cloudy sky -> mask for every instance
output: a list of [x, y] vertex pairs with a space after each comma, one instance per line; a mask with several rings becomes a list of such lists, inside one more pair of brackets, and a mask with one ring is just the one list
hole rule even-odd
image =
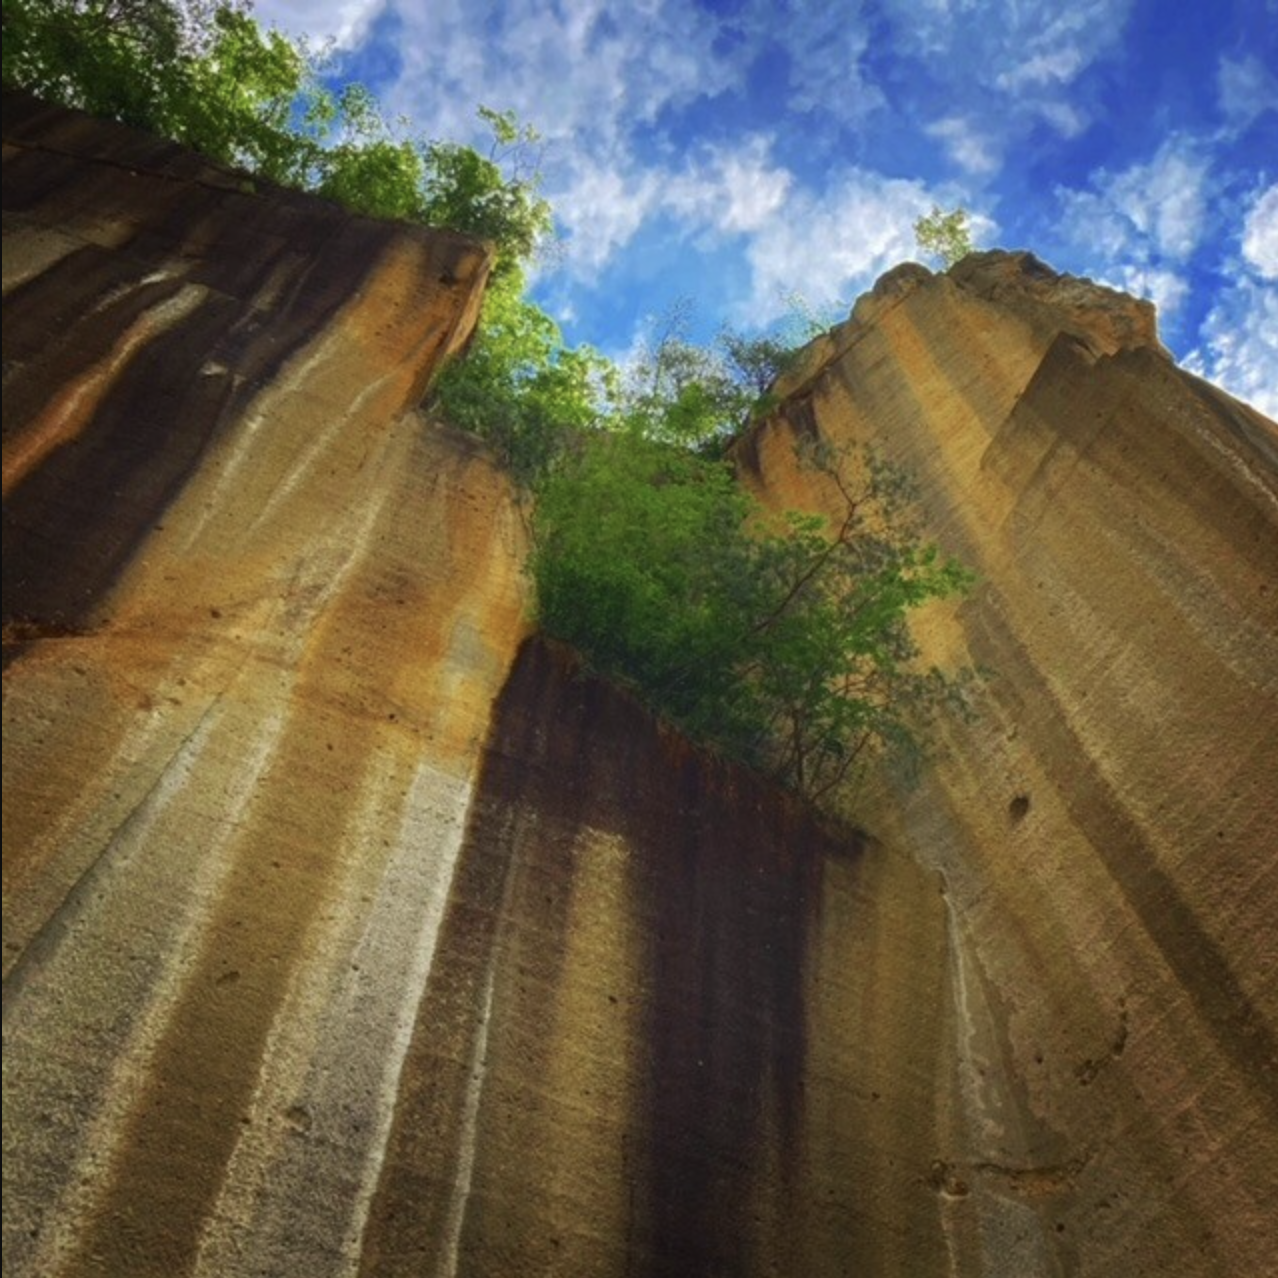
[[568, 337], [622, 356], [652, 317], [683, 297], [695, 303], [700, 338], [727, 322], [751, 331], [779, 320], [798, 292], [812, 312], [840, 316], [882, 271], [917, 254], [911, 225], [934, 204], [967, 206], [974, 216], [979, 247], [1029, 248], [1058, 270], [1090, 276], [1157, 302], [1163, 340], [1186, 365], [1278, 417], [1278, 0], [1220, 0], [1184, 5], [1155, 0], [505, 0], [257, 0], [258, 18], [296, 34], [337, 39], [342, 76], [362, 80], [427, 135], [477, 143], [475, 105], [512, 110], [544, 134], [544, 190], [554, 204], [562, 236], [560, 251], [537, 272], [536, 298], [560, 320]]

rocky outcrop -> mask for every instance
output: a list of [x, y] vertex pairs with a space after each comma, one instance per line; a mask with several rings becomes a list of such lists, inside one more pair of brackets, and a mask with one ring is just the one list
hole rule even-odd
[[312, 198], [266, 190], [140, 135], [7, 98], [5, 158], [5, 1269], [15, 1275], [780, 1274], [1145, 1275], [1261, 1272], [1273, 1250], [1265, 1187], [1278, 1175], [1275, 722], [1275, 427], [1171, 364], [1142, 305], [1014, 255], [983, 255], [938, 278], [916, 266], [892, 273], [809, 357], [776, 416], [741, 447], [742, 471], [777, 505], [820, 508], [830, 495], [793, 457], [795, 436], [872, 442], [915, 471], [935, 535], [982, 574], [968, 601], [930, 613], [923, 638], [932, 655], [989, 667], [976, 723], [946, 725], [943, 755], [910, 792], [882, 780], [862, 796], [865, 835], [836, 835], [754, 777], [701, 754], [527, 630], [519, 507], [478, 446], [415, 414], [423, 385], [472, 324], [488, 259], [467, 240], [353, 218]]
[[488, 269], [488, 254], [470, 240], [352, 217], [318, 199], [277, 191], [246, 193], [243, 181], [153, 139], [6, 97], [4, 305], [5, 913], [5, 1271], [17, 1274], [315, 1273], [352, 1256], [460, 841], [490, 709], [524, 632], [520, 520], [506, 485], [470, 442], [427, 427], [413, 410], [440, 359], [468, 336]]
[[[1271, 422], [1174, 367], [1157, 343], [1148, 306], [1050, 271], [1024, 254], [975, 254], [941, 278], [913, 266], [886, 279], [812, 357], [777, 416], [744, 445], [743, 463], [765, 498], [802, 508], [841, 509], [820, 475], [795, 464], [794, 441], [817, 435], [837, 446], [869, 443], [918, 477], [928, 523], [944, 545], [978, 571], [980, 585], [960, 607], [933, 610], [922, 636], [932, 658], [989, 671], [975, 725], [948, 724], [942, 756], [913, 793], [882, 786], [862, 799], [863, 818], [889, 848], [937, 872], [947, 906], [944, 989], [929, 1014], [945, 1018], [941, 1053], [916, 1085], [943, 1099], [933, 1184], [947, 1246], [917, 1272], [1107, 1274], [1260, 1272], [1274, 1227], [1262, 1188], [1278, 1174], [1278, 798], [1278, 431]], [[899, 1087], [893, 1103], [916, 1110]]]

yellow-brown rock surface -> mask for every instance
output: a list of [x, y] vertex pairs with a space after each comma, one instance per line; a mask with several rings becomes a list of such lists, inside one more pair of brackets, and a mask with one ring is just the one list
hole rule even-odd
[[428, 429], [413, 411], [433, 370], [470, 332], [489, 266], [486, 250], [465, 239], [355, 218], [322, 201], [283, 192], [246, 195], [237, 179], [155, 140], [7, 97], [5, 159], [5, 1024], [6, 1274], [338, 1273], [355, 1251], [420, 990], [428, 972], [490, 710], [524, 630], [520, 522], [506, 485], [468, 442]]
[[935, 610], [921, 636], [934, 659], [978, 664], [990, 673], [975, 725], [948, 724], [942, 758], [913, 793], [882, 786], [863, 800], [863, 819], [894, 853], [936, 870], [948, 913], [942, 1002], [927, 1012], [947, 1022], [931, 1079], [941, 1112], [934, 1177], [949, 1259], [924, 1263], [918, 1272], [1206, 1274], [1265, 1273], [1278, 1237], [1269, 1187], [1278, 1182], [1278, 520], [1278, 432], [1273, 423], [1175, 367], [1156, 341], [1151, 307], [1084, 281], [1056, 275], [1027, 255], [974, 254], [942, 278], [910, 266], [886, 276], [843, 326], [814, 346], [780, 413], [742, 448], [743, 467], [766, 498], [795, 507], [838, 510], [826, 479], [795, 463], [794, 441], [817, 434], [837, 446], [869, 443], [917, 477], [933, 534], [978, 572], [981, 584], [960, 607]]
[[137, 134], [5, 99], [5, 1263], [12, 1275], [369, 1275], [1127, 1275], [1264, 1273], [1274, 1249], [1270, 1186], [1278, 1176], [1278, 941], [1275, 428], [1169, 363], [1146, 307], [1010, 255], [974, 259], [943, 279], [914, 267], [895, 273], [816, 349], [778, 415], [741, 452], [769, 501], [818, 508], [829, 495], [792, 458], [795, 433], [874, 442], [916, 471], [936, 535], [982, 574], [973, 597], [928, 619], [929, 650], [991, 668], [976, 724], [947, 726], [944, 757], [907, 793], [881, 783], [864, 795], [866, 838], [835, 838], [754, 777], [705, 757], [526, 630], [519, 509], [479, 449], [412, 411], [441, 355], [465, 340], [488, 263], [460, 238], [367, 222], [303, 196], [241, 190], [241, 180]]

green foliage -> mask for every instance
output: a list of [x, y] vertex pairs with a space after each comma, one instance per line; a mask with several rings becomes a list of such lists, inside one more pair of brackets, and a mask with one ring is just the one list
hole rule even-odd
[[800, 290], [793, 290], [783, 295], [783, 301], [787, 304], [788, 313], [783, 323], [782, 330], [787, 345], [792, 348], [800, 346], [824, 334], [846, 317], [846, 309], [830, 304], [817, 306], [808, 300]]
[[493, 133], [493, 146], [486, 158], [471, 148], [454, 143], [432, 142], [425, 144], [422, 220], [431, 225], [445, 226], [500, 245], [499, 269], [530, 259], [553, 228], [549, 204], [537, 194], [540, 135], [530, 126], [520, 126], [511, 112], [498, 112], [481, 105], [477, 112]]
[[46, 98], [167, 136], [212, 158], [280, 183], [310, 189], [368, 215], [412, 220], [473, 234], [497, 246], [499, 271], [510, 270], [531, 256], [552, 227], [549, 206], [537, 193], [537, 174], [527, 161], [538, 136], [507, 113], [478, 109], [495, 140], [488, 156], [456, 143], [414, 138], [386, 122], [368, 89], [352, 84], [335, 95], [321, 84], [319, 63], [304, 44], [258, 26], [244, 5], [193, 0], [4, 0], [3, 74], [5, 86], [20, 86]]
[[595, 668], [638, 689], [648, 702], [697, 738], [721, 745], [742, 733], [736, 669], [743, 614], [732, 583], [745, 590], [749, 581], [742, 530], [750, 509], [725, 464], [705, 461], [682, 449], [631, 435], [596, 435], [568, 454], [542, 484], [534, 514], [534, 552], [531, 568], [537, 589], [538, 620], [545, 631], [576, 646]]
[[472, 350], [439, 378], [433, 408], [440, 416], [489, 440], [517, 479], [533, 492], [531, 576], [542, 630], [577, 647], [591, 667], [628, 686], [692, 738], [765, 771], [810, 799], [826, 799], [871, 756], [887, 753], [901, 759], [916, 748], [931, 715], [958, 695], [959, 683], [935, 670], [918, 670], [907, 615], [920, 604], [967, 588], [968, 574], [919, 537], [902, 477], [870, 457], [848, 458], [813, 449], [803, 462], [824, 471], [845, 508], [835, 527], [812, 515], [769, 516], [739, 488], [721, 445], [770, 405], [770, 387], [798, 356], [774, 337], [748, 338], [726, 329], [709, 350], [686, 340], [687, 311], [675, 309], [625, 376], [592, 350], [569, 350], [552, 320], [520, 294], [520, 280], [511, 277], [492, 287]]
[[587, 347], [568, 349], [554, 320], [523, 296], [523, 279], [516, 270], [490, 283], [477, 332], [465, 357], [448, 364], [434, 385], [432, 411], [446, 420], [489, 441], [511, 473], [522, 485], [531, 486], [572, 438], [596, 424], [607, 412], [616, 376], [608, 362]]
[[639, 435], [712, 453], [718, 452], [753, 418], [770, 407], [769, 389], [778, 376], [793, 365], [799, 354], [791, 344], [776, 336], [748, 337], [726, 326], [710, 348], [688, 341], [689, 307], [681, 301], [664, 318], [655, 336], [646, 345], [622, 382], [619, 409], [625, 428]]
[[766, 335], [749, 338], [731, 328], [724, 328], [717, 340], [736, 382], [748, 390], [754, 397], [754, 405], [766, 397], [777, 378], [795, 366], [800, 353], [793, 344], [779, 337]]
[[855, 488], [849, 484], [847, 459], [820, 461], [844, 496], [846, 509], [837, 529], [814, 515], [769, 519], [735, 484], [729, 467], [658, 440], [603, 435], [581, 442], [543, 479], [534, 516], [533, 572], [542, 629], [578, 647], [592, 667], [637, 689], [650, 705], [696, 739], [756, 766], [812, 800], [825, 797], [876, 752], [909, 748], [929, 715], [954, 694], [955, 684], [937, 671], [916, 672], [906, 615], [923, 602], [964, 590], [971, 579], [959, 565], [920, 540], [903, 513], [900, 478], [871, 459], [861, 459]]
[[668, 316], [663, 331], [625, 374], [591, 347], [568, 348], [555, 321], [522, 294], [523, 277], [515, 272], [490, 284], [477, 332], [465, 357], [451, 362], [434, 384], [431, 410], [438, 416], [487, 440], [520, 484], [532, 490], [555, 459], [583, 433], [597, 428], [719, 456], [734, 433], [770, 403], [766, 391], [779, 372], [791, 365], [796, 355], [775, 337], [747, 338], [725, 328], [712, 348], [697, 347], [683, 336], [687, 313], [681, 307]]
[[221, 162], [243, 166], [281, 181], [306, 164], [288, 127], [292, 102], [307, 86], [308, 63], [304, 51], [276, 32], [263, 33], [241, 7], [153, 0], [4, 0], [3, 82], [24, 87], [41, 96], [166, 135]]
[[928, 215], [919, 218], [913, 226], [919, 248], [940, 258], [946, 267], [951, 266], [972, 251], [970, 216], [965, 208], [959, 207], [947, 212], [935, 204]]

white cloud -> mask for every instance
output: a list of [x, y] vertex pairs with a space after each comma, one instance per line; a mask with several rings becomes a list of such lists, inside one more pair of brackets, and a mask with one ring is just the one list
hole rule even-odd
[[1278, 287], [1244, 277], [1223, 295], [1209, 314], [1200, 332], [1203, 345], [1185, 360], [1186, 367], [1215, 382], [1235, 396], [1248, 402], [1269, 416], [1278, 419]]
[[1206, 208], [1205, 185], [1209, 165], [1196, 155], [1190, 145], [1174, 138], [1164, 144], [1148, 164], [1136, 165], [1113, 177], [1103, 173], [1094, 179], [1104, 195], [1132, 224], [1141, 234], [1149, 238], [1160, 253], [1182, 260], [1193, 252], [1201, 236]]
[[1246, 216], [1242, 238], [1242, 253], [1248, 264], [1264, 279], [1278, 279], [1278, 184], [1274, 184], [1258, 196]]
[[711, 241], [755, 233], [783, 212], [794, 181], [792, 173], [771, 160], [771, 139], [755, 134], [734, 147], [712, 146], [701, 148], [679, 169], [595, 164], [583, 156], [576, 162], [570, 180], [549, 194], [567, 236], [562, 250], [566, 267], [579, 279], [594, 279], [617, 252], [626, 247], [647, 219], [663, 214], [673, 220], [676, 233]]
[[1114, 261], [1123, 257], [1145, 252], [1139, 232], [1111, 201], [1097, 192], [1058, 188], [1055, 194], [1062, 211], [1059, 228], [1066, 239], [1083, 248], [1099, 261]]
[[1081, 269], [1101, 282], [1154, 302], [1163, 321], [1180, 310], [1189, 294], [1188, 264], [1205, 238], [1210, 167], [1195, 141], [1174, 135], [1149, 160], [1115, 173], [1102, 169], [1090, 175], [1088, 190], [1058, 188], [1056, 193], [1061, 212], [1059, 230], [1081, 259]]
[[1068, 43], [1048, 51], [1041, 51], [1010, 69], [999, 73], [994, 80], [996, 87], [1012, 93], [1031, 88], [1070, 84], [1085, 66], [1084, 54], [1075, 44]]
[[474, 141], [473, 109], [479, 101], [500, 109], [511, 109], [550, 139], [571, 139], [574, 151], [585, 148], [597, 159], [614, 151], [636, 123], [653, 120], [663, 109], [724, 91], [735, 83], [740, 67], [734, 51], [719, 46], [720, 21], [700, 7], [677, 0], [642, 0], [615, 6], [600, 0], [509, 0], [501, 5], [462, 0], [258, 0], [258, 16], [298, 33], [346, 32], [345, 48], [358, 42], [349, 33], [366, 34], [373, 17], [390, 8], [398, 24], [395, 51], [404, 67], [394, 86], [374, 84], [390, 114], [405, 113], [433, 135]]
[[596, 166], [584, 161], [578, 165], [570, 183], [553, 194], [552, 201], [565, 235], [563, 250], [565, 264], [574, 275], [585, 279], [595, 276], [616, 252], [629, 242], [657, 203], [659, 196], [659, 180], [653, 172], [624, 171], [608, 166]]
[[1174, 268], [1187, 261], [1198, 247], [1205, 230], [1209, 166], [1192, 143], [1175, 136], [1167, 141], [1149, 162], [1135, 165], [1115, 174], [1102, 169], [1091, 174], [1089, 190], [1058, 188], [1056, 193], [1061, 210], [1060, 232], [1095, 263], [1093, 270], [1126, 279], [1125, 287], [1152, 297], [1162, 306], [1172, 310], [1186, 291]]
[[1264, 112], [1278, 110], [1278, 76], [1258, 57], [1253, 54], [1236, 59], [1222, 55], [1217, 72], [1218, 105], [1222, 115], [1236, 129], [1244, 129]]
[[1035, 104], [1034, 108], [1039, 116], [1049, 124], [1065, 139], [1071, 139], [1081, 134], [1088, 126], [1090, 122], [1086, 114], [1075, 106], [1065, 101], [1042, 101]]
[[954, 161], [966, 171], [975, 174], [991, 173], [999, 167], [999, 159], [989, 138], [978, 132], [969, 120], [954, 115], [937, 121], [926, 127], [925, 132], [943, 142]]
[[1057, 92], [1067, 89], [1085, 69], [1119, 43], [1133, 0], [1078, 0], [1066, 7], [1053, 0], [946, 0], [921, 3], [917, 0], [885, 0], [885, 7], [897, 26], [896, 38], [929, 61], [929, 71], [958, 85], [968, 82], [1015, 97]]
[[768, 138], [755, 134], [737, 148], [711, 147], [693, 160], [685, 172], [666, 181], [662, 198], [663, 206], [678, 217], [722, 233], [732, 234], [756, 231], [776, 214], [785, 201], [793, 183], [793, 176], [786, 168], [773, 165], [770, 156], [771, 144]]
[[823, 196], [802, 192], [791, 199], [752, 239], [746, 252], [752, 271], [752, 292], [737, 318], [744, 323], [761, 326], [781, 316], [786, 310], [785, 298], [797, 290], [817, 309], [836, 303], [846, 304], [881, 272], [916, 254], [913, 222], [939, 200], [921, 182], [887, 178], [860, 169], [844, 173]]
[[1258, 193], [1244, 215], [1240, 237], [1241, 257], [1225, 261], [1223, 273], [1234, 282], [1217, 299], [1198, 333], [1201, 345], [1186, 358], [1185, 365], [1271, 416], [1278, 419], [1278, 283], [1278, 200], [1278, 183]]
[[1099, 282], [1134, 296], [1152, 301], [1155, 305], [1160, 317], [1166, 317], [1175, 312], [1189, 292], [1188, 282], [1183, 276], [1169, 269], [1140, 264], [1121, 265], [1112, 276], [1098, 278]]
[[[881, 0], [892, 29], [890, 39], [896, 47], [927, 62], [926, 77], [944, 86], [947, 115], [965, 120], [969, 133], [981, 139], [981, 149], [953, 157], [971, 173], [992, 173], [1001, 167], [1003, 154], [1043, 122], [1067, 140], [1078, 136], [1092, 123], [1086, 95], [1080, 93], [1078, 82], [1083, 73], [1119, 48], [1133, 0], [1075, 0], [1067, 6], [1051, 0]], [[907, 82], [899, 92], [908, 99], [910, 88]]]
[[362, 39], [370, 24], [386, 5], [386, 0], [257, 0], [253, 7], [253, 15], [266, 27], [276, 26], [290, 33], [306, 34], [319, 44], [332, 38], [339, 46], [350, 47]]
[[756, 6], [753, 30], [756, 40], [776, 40], [790, 57], [789, 106], [795, 111], [829, 113], [845, 121], [858, 119], [885, 102], [882, 92], [865, 78], [860, 65], [870, 45], [870, 29], [855, 4], [815, 4], [789, 3], [779, 8], [775, 0], [765, 0]]

